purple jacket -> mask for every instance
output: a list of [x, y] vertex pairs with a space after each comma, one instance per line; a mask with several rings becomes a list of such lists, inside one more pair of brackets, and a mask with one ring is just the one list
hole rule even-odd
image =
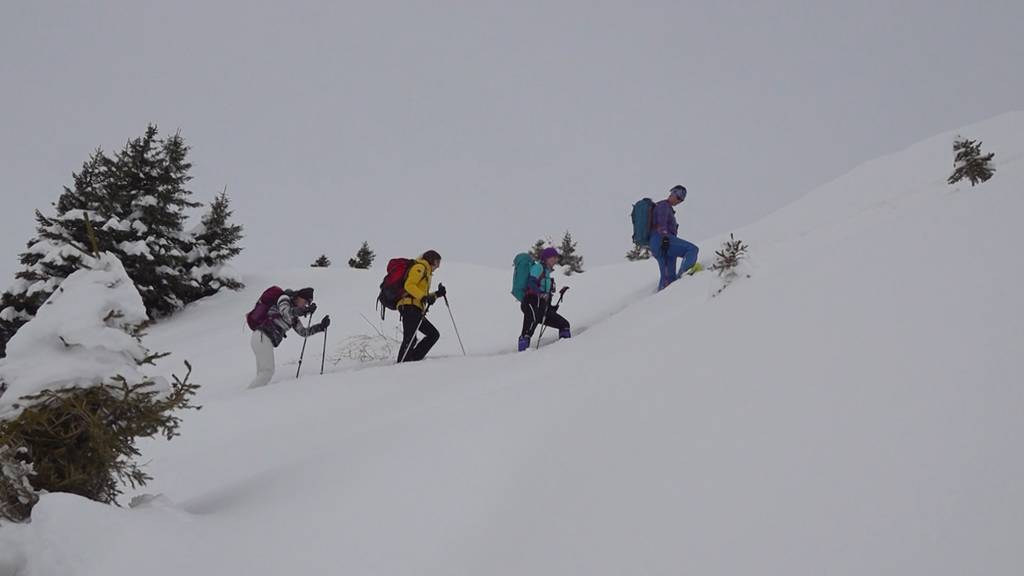
[[675, 215], [675, 209], [666, 199], [656, 203], [654, 207], [652, 221], [652, 232], [656, 233], [663, 236], [665, 235], [678, 236], [678, 224]]

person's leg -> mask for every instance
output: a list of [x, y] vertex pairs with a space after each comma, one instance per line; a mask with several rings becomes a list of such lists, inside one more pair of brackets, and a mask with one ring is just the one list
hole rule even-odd
[[518, 344], [519, 351], [523, 351], [528, 348], [535, 329], [539, 321], [536, 309], [532, 304], [530, 297], [524, 297], [521, 306], [521, 310], [524, 316], [522, 329]]
[[[672, 259], [673, 269], [676, 279], [695, 265], [698, 259], [699, 249], [696, 245], [680, 238], [672, 238], [670, 242], [669, 254]], [[674, 271], [676, 257], [682, 258], [682, 266], [678, 271]]]
[[413, 349], [415, 345], [416, 328], [422, 315], [422, 311], [414, 306], [401, 306], [399, 311], [403, 327], [403, 339], [399, 350], [398, 359], [398, 363], [412, 359]]
[[410, 360], [417, 361], [424, 359], [427, 354], [434, 345], [439, 339], [440, 335], [437, 329], [429, 320], [424, 317], [420, 326], [420, 332], [424, 336], [412, 349], [410, 353]]
[[659, 268], [659, 281], [658, 288], [659, 292], [675, 280], [674, 271], [674, 259], [672, 260], [673, 264], [673, 270], [669, 271], [667, 262], [662, 253], [661, 246], [661, 235], [652, 234], [649, 248], [652, 255]]
[[269, 337], [258, 330], [254, 330], [251, 339], [251, 346], [256, 360], [257, 370], [257, 374], [250, 384], [249, 388], [257, 388], [269, 384], [275, 372], [275, 362], [273, 345]]
[[557, 329], [559, 333], [559, 338], [563, 339], [571, 337], [570, 324], [567, 319], [566, 319], [556, 312], [552, 311], [549, 311], [545, 322], [547, 326]]

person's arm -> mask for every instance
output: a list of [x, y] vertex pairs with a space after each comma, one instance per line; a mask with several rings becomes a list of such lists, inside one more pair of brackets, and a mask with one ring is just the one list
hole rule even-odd
[[414, 263], [408, 274], [404, 287], [406, 293], [416, 302], [422, 303], [423, 299], [429, 294], [424, 290], [419, 287], [424, 279], [425, 269], [424, 265], [420, 263]]
[[302, 324], [299, 308], [293, 306], [290, 298], [286, 296], [282, 296], [277, 305], [281, 318], [285, 324], [291, 328], [298, 334], [304, 338], [309, 337], [317, 332], [313, 329], [307, 330], [306, 326]]
[[531, 266], [526, 286], [526, 290], [528, 294], [542, 294], [541, 278], [544, 270], [543, 265], [536, 263]]

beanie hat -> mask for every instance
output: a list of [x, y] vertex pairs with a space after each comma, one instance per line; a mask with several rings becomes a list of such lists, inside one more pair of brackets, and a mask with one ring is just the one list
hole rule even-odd
[[311, 287], [305, 287], [295, 292], [294, 295], [296, 297], [302, 298], [308, 301], [313, 301], [314, 297], [314, 289]]
[[553, 247], [548, 247], [543, 250], [540, 255], [540, 260], [545, 261], [552, 257], [558, 258], [560, 255], [557, 250]]
[[687, 191], [685, 187], [681, 185], [676, 185], [670, 190], [670, 194], [676, 197], [679, 201], [684, 201], [687, 195]]

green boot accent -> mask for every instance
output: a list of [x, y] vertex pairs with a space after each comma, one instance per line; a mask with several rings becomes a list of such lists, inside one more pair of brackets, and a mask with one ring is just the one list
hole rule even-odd
[[705, 270], [704, 266], [698, 262], [692, 267], [684, 273], [691, 276], [697, 273]]

